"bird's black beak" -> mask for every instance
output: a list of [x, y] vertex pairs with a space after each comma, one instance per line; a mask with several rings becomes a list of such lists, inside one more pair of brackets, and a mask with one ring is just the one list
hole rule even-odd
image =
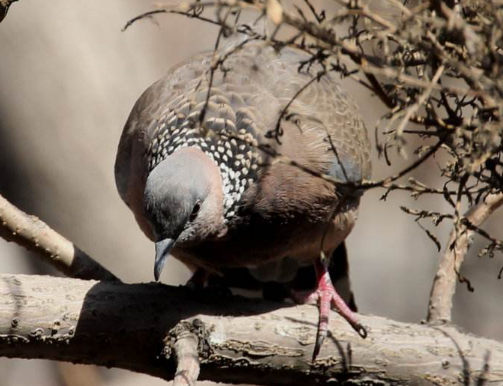
[[171, 250], [175, 244], [176, 240], [170, 238], [166, 238], [155, 243], [156, 254], [155, 258], [154, 271], [154, 276], [156, 281], [158, 281], [163, 268], [165, 264], [167, 258]]

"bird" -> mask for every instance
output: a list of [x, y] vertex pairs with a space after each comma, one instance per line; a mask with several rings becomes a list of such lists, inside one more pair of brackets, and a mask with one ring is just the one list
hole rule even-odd
[[370, 145], [367, 130], [356, 103], [337, 81], [335, 75], [306, 52], [290, 47], [276, 48], [264, 41], [242, 40], [224, 46], [220, 49], [197, 54], [169, 70], [167, 74], [147, 88], [134, 105], [125, 125], [119, 142], [115, 166], [115, 179], [120, 196], [133, 213], [140, 228], [155, 244], [154, 276], [157, 282], [169, 254], [195, 270], [190, 283], [197, 285], [208, 283], [210, 277], [232, 277], [241, 269], [256, 282], [279, 284], [263, 291], [273, 295], [285, 283], [294, 283], [306, 267], [315, 272], [316, 281], [312, 292], [305, 297], [291, 285], [292, 298], [299, 302], [318, 303], [319, 313], [318, 331], [313, 355], [315, 359], [327, 334], [330, 311], [334, 307], [363, 338], [368, 332], [350, 308], [335, 289], [329, 272], [331, 258], [337, 259], [337, 252], [355, 225], [362, 191], [358, 184], [371, 176]]
[[[266, 300], [279, 302], [292, 300], [292, 293], [312, 293], [316, 288], [316, 277], [314, 264], [299, 267], [293, 280], [287, 282], [267, 281], [261, 281], [252, 276], [247, 268], [234, 268], [222, 270], [221, 275], [211, 275], [207, 278], [209, 287], [220, 293], [227, 294], [231, 293], [244, 294], [248, 296], [260, 297]], [[335, 288], [349, 308], [355, 312], [358, 310], [356, 303], [354, 294], [351, 288], [349, 273], [348, 253], [344, 241], [336, 249], [330, 257], [328, 269], [330, 276]], [[230, 288], [235, 291], [229, 291]]]

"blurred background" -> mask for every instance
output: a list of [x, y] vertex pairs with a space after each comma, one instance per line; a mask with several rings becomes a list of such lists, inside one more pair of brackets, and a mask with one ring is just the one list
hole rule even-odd
[[[0, 193], [24, 211], [37, 215], [104, 265], [126, 282], [147, 282], [153, 280], [153, 245], [143, 236], [130, 213], [117, 194], [113, 174], [116, 149], [123, 125], [134, 103], [144, 89], [164, 74], [169, 67], [202, 50], [212, 48], [218, 31], [214, 26], [180, 16], [162, 15], [153, 20], [144, 20], [121, 32], [125, 22], [140, 13], [152, 9], [152, 4], [143, 0], [54, 0], [50, 2], [22, 0], [12, 6], [6, 18], [0, 25]], [[428, 297], [439, 256], [435, 246], [413, 220], [399, 209], [400, 205], [441, 211], [446, 209], [442, 200], [427, 198], [416, 201], [402, 193], [392, 193], [386, 202], [379, 200], [383, 192], [374, 190], [364, 196], [357, 225], [348, 240], [353, 284], [358, 305], [363, 313], [380, 315], [402, 321], [418, 322], [426, 317]], [[478, 258], [476, 252], [482, 244], [477, 238], [462, 271], [476, 289], [471, 294], [460, 284], [455, 298], [454, 321], [467, 330], [482, 336], [503, 340], [503, 307], [500, 299], [503, 283], [497, 276], [502, 264], [501, 256]], [[14, 360], [0, 359], [1, 385], [163, 385], [164, 381], [125, 371], [34, 360]], [[0, 272], [6, 273], [58, 274], [20, 247], [0, 240]], [[359, 104], [372, 137], [374, 126], [385, 110], [367, 90], [351, 81], [343, 81], [345, 87], [352, 93]], [[163, 274], [163, 282], [173, 284], [185, 283], [190, 273], [172, 258]], [[433, 160], [412, 174], [420, 181], [435, 185], [439, 160]], [[380, 160], [374, 160], [374, 178], [384, 177], [399, 169], [404, 161], [397, 158], [392, 168]], [[500, 238], [503, 234], [501, 210], [488, 221], [485, 228]], [[434, 230], [439, 239], [445, 243], [450, 229], [447, 224]], [[330, 10], [334, 1], [313, 1], [316, 7]], [[374, 0], [372, 5], [380, 7], [379, 0]]]

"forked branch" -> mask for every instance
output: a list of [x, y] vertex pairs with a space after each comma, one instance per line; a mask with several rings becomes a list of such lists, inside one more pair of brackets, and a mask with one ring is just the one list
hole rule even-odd
[[473, 206], [464, 216], [465, 221], [456, 221], [452, 231], [444, 253], [440, 261], [434, 280], [430, 297], [428, 309], [428, 322], [450, 322], [451, 320], [453, 298], [460, 269], [470, 245], [474, 230], [469, 228], [478, 227], [498, 208], [503, 204], [503, 193], [488, 195], [485, 199], [478, 204]]

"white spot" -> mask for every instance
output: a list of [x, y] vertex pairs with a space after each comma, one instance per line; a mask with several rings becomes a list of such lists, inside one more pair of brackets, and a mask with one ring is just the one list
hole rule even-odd
[[177, 119], [177, 116], [171, 112], [169, 115], [169, 120], [168, 118], [167, 124], [170, 125]]

